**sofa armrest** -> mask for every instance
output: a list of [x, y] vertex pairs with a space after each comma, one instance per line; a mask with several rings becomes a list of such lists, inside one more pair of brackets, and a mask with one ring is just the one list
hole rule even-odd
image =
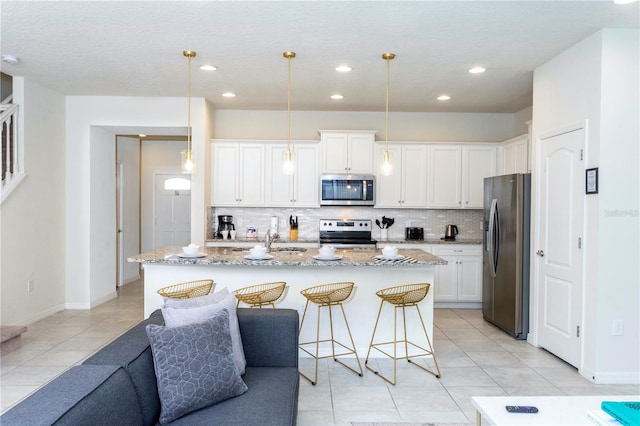
[[239, 308], [237, 312], [244, 351], [248, 367], [298, 367], [298, 311], [290, 309], [263, 309]]

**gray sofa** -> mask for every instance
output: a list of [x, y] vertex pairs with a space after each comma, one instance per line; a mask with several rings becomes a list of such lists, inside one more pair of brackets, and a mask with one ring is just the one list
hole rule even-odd
[[[87, 359], [82, 365], [75, 366], [0, 416], [0, 425], [11, 425], [154, 425], [158, 423], [160, 405], [150, 345], [145, 329], [146, 324], [164, 324], [162, 315], [159, 310]], [[241, 395], [191, 413], [174, 421], [172, 425], [296, 425], [299, 386], [298, 363], [298, 312], [290, 309], [257, 309], [239, 308], [238, 317], [247, 366], [245, 375], [241, 376], [249, 390]]]

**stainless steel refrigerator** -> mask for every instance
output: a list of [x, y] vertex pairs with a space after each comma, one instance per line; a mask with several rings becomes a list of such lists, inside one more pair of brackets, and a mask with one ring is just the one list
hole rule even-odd
[[484, 179], [484, 211], [483, 215], [484, 231], [483, 270], [483, 292], [482, 307], [484, 319], [492, 323], [517, 339], [526, 339], [529, 329], [529, 296], [530, 210], [531, 174], [512, 174]]

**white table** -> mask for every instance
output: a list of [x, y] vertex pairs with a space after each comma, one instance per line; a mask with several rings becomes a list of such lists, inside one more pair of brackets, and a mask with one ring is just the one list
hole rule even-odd
[[[490, 424], [499, 425], [561, 425], [565, 426], [576, 425], [591, 425], [595, 424], [586, 416], [589, 410], [602, 416], [607, 415], [600, 408], [601, 401], [640, 401], [640, 395], [610, 395], [608, 396], [516, 396], [494, 397], [472, 397], [472, 402], [476, 410], [476, 424], [480, 426], [483, 419]], [[534, 414], [524, 413], [510, 413], [505, 410], [506, 405], [523, 406], [536, 406], [540, 412]]]

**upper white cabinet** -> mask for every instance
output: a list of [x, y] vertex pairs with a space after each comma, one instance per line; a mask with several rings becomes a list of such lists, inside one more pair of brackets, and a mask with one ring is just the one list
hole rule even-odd
[[266, 205], [288, 207], [292, 206], [305, 207], [319, 207], [319, 143], [307, 143], [305, 144], [294, 144], [292, 148], [294, 155], [295, 170], [293, 175], [285, 175], [282, 171], [283, 158], [287, 148], [287, 144], [268, 144], [266, 155], [267, 160], [266, 191]]
[[389, 146], [393, 167], [393, 173], [389, 176], [384, 176], [379, 173], [385, 149], [384, 145], [376, 147], [376, 157], [379, 162], [377, 169], [376, 186], [376, 207], [383, 208], [425, 208], [427, 204], [427, 160], [428, 146], [423, 144], [395, 144]]
[[494, 176], [496, 171], [496, 147], [483, 145], [476, 146], [468, 145], [431, 145], [429, 149], [428, 186], [428, 207], [433, 208], [483, 208], [483, 182], [485, 177]]
[[322, 150], [322, 173], [348, 173], [352, 174], [363, 173], [373, 174], [374, 161], [373, 155], [375, 136], [376, 131], [344, 131], [320, 130]]
[[213, 206], [238, 206], [257, 207], [264, 206], [264, 196], [265, 192], [264, 181], [264, 155], [265, 145], [261, 143], [231, 142], [212, 142], [211, 157], [212, 171], [211, 175], [212, 183], [212, 194], [211, 198]]
[[506, 141], [502, 143], [502, 155], [501, 174], [528, 173], [529, 169], [528, 164], [529, 142], [528, 134], [524, 134]]

